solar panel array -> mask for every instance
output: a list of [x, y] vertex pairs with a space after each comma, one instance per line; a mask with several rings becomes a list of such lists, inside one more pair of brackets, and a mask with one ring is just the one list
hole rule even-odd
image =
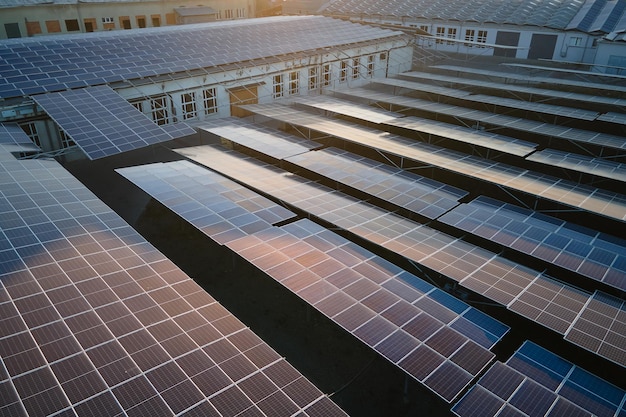
[[482, 68], [474, 68], [470, 66], [442, 65], [434, 65], [429, 67], [438, 71], [450, 71], [460, 73], [465, 73], [478, 75], [482, 75], [488, 77], [502, 78], [509, 80], [523, 81], [529, 84], [546, 84], [566, 86], [570, 87], [572, 86], [585, 88], [589, 88], [601, 91], [615, 91], [626, 92], [626, 87], [615, 85], [609, 85], [605, 83], [601, 83], [578, 80], [574, 80], [566, 78], [544, 77], [537, 75], [527, 75], [505, 71], [489, 70]]
[[426, 72], [419, 72], [413, 71], [411, 72], [402, 73], [402, 77], [411, 80], [435, 81], [445, 83], [462, 85], [471, 87], [482, 88], [486, 88], [517, 93], [521, 93], [533, 96], [546, 97], [550, 99], [560, 99], [573, 101], [597, 105], [599, 104], [615, 106], [626, 106], [626, 99], [594, 95], [531, 87], [486, 81], [474, 79], [449, 76]]
[[384, 123], [403, 116], [402, 114], [375, 108], [353, 102], [348, 102], [328, 96], [322, 95], [316, 96], [305, 96], [294, 99], [295, 104], [355, 118], [377, 124]]
[[274, 224], [294, 218], [295, 214], [281, 206], [220, 175], [187, 161], [166, 162], [118, 169], [117, 172], [122, 175], [218, 243], [223, 244], [254, 232], [270, 228]]
[[[421, 83], [399, 79], [390, 79], [384, 79], [374, 80], [373, 83], [402, 89], [407, 89], [428, 94], [433, 94], [489, 105], [517, 110], [523, 110], [531, 112], [564, 117], [570, 119], [576, 119], [586, 121], [592, 121], [599, 119], [600, 115], [597, 111], [593, 111], [579, 108], [546, 104], [481, 94], [473, 94], [472, 92], [445, 87], [434, 86], [431, 84]], [[617, 118], [613, 123], [621, 123]]]
[[407, 16], [432, 20], [437, 20], [469, 22], [493, 22], [503, 24], [529, 25], [546, 26], [551, 28], [564, 29], [577, 14], [584, 2], [560, 0], [545, 2], [529, 1], [504, 2], [496, 0], [487, 0], [469, 3], [462, 0], [456, 0], [445, 2], [433, 2], [425, 0], [412, 1], [352, 0], [341, 0], [330, 3], [321, 10], [326, 14], [356, 16], [361, 18], [371, 16], [379, 20], [381, 16], [393, 16], [399, 19]]
[[543, 416], [563, 416], [582, 417], [587, 416], [612, 417], [621, 416], [626, 410], [626, 392], [532, 342], [526, 341], [506, 363], [496, 362], [477, 383], [451, 410], [460, 417], [479, 416], [483, 417], [516, 415]]
[[[507, 259], [494, 253], [373, 205], [254, 159], [231, 151], [205, 146], [201, 154], [197, 149], [190, 153], [183, 149], [178, 152], [212, 169], [320, 219], [386, 249], [458, 282], [463, 286], [496, 302], [519, 314], [560, 334], [565, 334], [576, 320], [590, 298], [590, 294], [555, 280], [537, 271]], [[626, 367], [626, 344], [618, 348], [620, 355], [602, 355]], [[607, 332], [611, 323], [599, 318], [592, 324]]]
[[334, 148], [327, 148], [314, 152], [309, 152], [285, 159], [287, 161], [345, 185], [431, 219], [435, 219], [459, 204], [459, 200], [469, 193], [455, 187], [424, 177], [345, 151]]
[[471, 123], [479, 122], [502, 127], [513, 129], [538, 135], [591, 144], [616, 149], [626, 149], [626, 143], [621, 136], [558, 125], [495, 113], [484, 111], [405, 96], [390, 94], [376, 90], [361, 88], [352, 88], [345, 91], [338, 90], [333, 93], [337, 95], [367, 100], [371, 102], [377, 102], [391, 104], [407, 109], [412, 109], [424, 111], [431, 113], [447, 115], [466, 120]]
[[16, 124], [7, 123], [5, 124], [0, 124], [0, 143], [20, 145], [23, 147], [37, 148], [36, 147], [28, 136], [20, 126]]
[[482, 196], [466, 204], [461, 204], [442, 216], [438, 220], [502, 245], [580, 274], [621, 290], [626, 291], [626, 240], [606, 234], [527, 209]]
[[508, 331], [507, 327], [473, 308], [377, 256], [309, 220], [305, 219], [282, 227], [262, 231], [227, 244], [231, 249], [281, 283], [352, 334], [447, 401], [452, 402], [492, 360], [494, 356], [488, 349]]
[[6, 144], [3, 134], [0, 157], [0, 385], [2, 392], [0, 411], [3, 415], [20, 416], [63, 415], [118, 416], [267, 415], [346, 416], [344, 412], [266, 344], [52, 159], [16, 160], [10, 152], [20, 147]]
[[319, 116], [278, 104], [271, 105], [247, 105], [243, 107], [256, 114], [336, 137], [348, 142], [391, 154], [407, 160], [415, 161], [466, 176], [502, 186], [506, 188], [561, 204], [599, 214], [621, 221], [626, 220], [626, 196], [617, 193], [579, 184], [556, 177], [526, 170], [510, 165], [454, 151], [428, 144], [413, 141], [403, 137], [341, 120], [329, 120]]
[[156, 124], [108, 86], [92, 87], [34, 96], [35, 101], [83, 151], [92, 160], [163, 142], [191, 134], [195, 134], [195, 130], [188, 126], [176, 131], [169, 128], [167, 130]]
[[302, 52], [400, 36], [401, 33], [319, 16], [283, 16], [267, 18], [238, 20], [201, 24], [144, 29], [139, 33], [132, 31], [116, 31], [43, 37], [11, 39], [0, 44], [0, 71], [4, 75], [0, 81], [0, 97], [4, 98], [24, 96], [164, 75], [169, 75], [189, 71], [246, 61]]
[[[626, 362], [626, 304], [624, 300], [601, 292], [596, 291], [579, 315], [566, 334], [565, 339], [599, 355], [625, 366]], [[597, 325], [601, 321], [603, 325]]]
[[528, 160], [545, 164], [559, 167], [574, 171], [593, 175], [622, 182], [626, 182], [626, 164], [616, 162], [602, 158], [596, 158], [569, 152], [565, 152], [552, 149], [544, 149], [527, 156]]
[[259, 152], [277, 159], [282, 159], [322, 147], [318, 142], [304, 140], [278, 130], [253, 124], [242, 120], [243, 119], [229, 117], [199, 124], [196, 126], [201, 132], [205, 131], [224, 139]]

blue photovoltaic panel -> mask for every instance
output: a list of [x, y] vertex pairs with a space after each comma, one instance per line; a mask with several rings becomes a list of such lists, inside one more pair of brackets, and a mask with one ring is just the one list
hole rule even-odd
[[600, 292], [596, 291], [567, 332], [565, 339], [601, 356], [605, 357], [626, 368], [626, 302], [622, 299]]
[[542, 198], [564, 205], [581, 209], [621, 221], [626, 221], [626, 195], [584, 185], [510, 165], [411, 140], [401, 136], [339, 120], [327, 118], [283, 105], [274, 103], [241, 106], [247, 110], [258, 115], [287, 123], [337, 138], [342, 140], [405, 159], [414, 161], [475, 179], [499, 185], [508, 189]]
[[597, 416], [619, 416], [626, 412], [626, 391], [613, 385], [602, 379], [567, 361], [555, 354], [527, 340], [507, 362], [508, 365], [517, 370], [526, 376]]
[[[532, 342], [526, 341], [506, 363], [496, 362], [481, 378], [478, 382], [451, 410], [460, 417], [481, 416], [500, 416], [505, 407], [510, 407], [527, 415], [580, 417], [591, 416], [615, 417], [623, 415], [626, 398], [625, 391], [590, 373]], [[482, 410], [477, 415], [476, 410]]]
[[[251, 158], [215, 147], [206, 146], [203, 150], [192, 148], [193, 152], [183, 149], [177, 151], [196, 161], [240, 182], [321, 219], [444, 275], [466, 287], [532, 320], [564, 335], [589, 299], [589, 294], [554, 280], [534, 270], [499, 256], [491, 252], [375, 206]], [[606, 323], [602, 319], [594, 324], [603, 328]], [[463, 328], [464, 321], [460, 321], [457, 326]]]
[[37, 148], [28, 136], [20, 126], [16, 124], [10, 124], [0, 124], [0, 143], [13, 144], [20, 145], [22, 146], [27, 145], [28, 147]]
[[[461, 301], [434, 295], [438, 290], [426, 283], [426, 293], [406, 287], [401, 291], [400, 282], [410, 282], [418, 278], [346, 239], [306, 219], [277, 228], [267, 229], [227, 243], [228, 247], [292, 291], [348, 331], [446, 400], [450, 403], [492, 359], [493, 354], [467, 336], [455, 330], [453, 324], [462, 314], [474, 309]], [[491, 318], [494, 325], [499, 325], [505, 334], [509, 328]]]
[[296, 98], [294, 102], [299, 105], [325, 111], [336, 114], [353, 118], [375, 124], [384, 123], [399, 118], [403, 118], [402, 114], [384, 110], [353, 102], [343, 100], [323, 95], [317, 96], [305, 96]]
[[0, 382], [1, 389], [0, 414], [14, 417], [66, 415], [91, 416], [141, 416], [230, 415], [247, 410], [272, 416], [275, 409], [287, 409], [289, 414], [346, 416], [341, 409], [147, 241], [54, 160], [46, 158], [18, 160], [10, 153], [16, 145], [6, 144], [0, 130]]
[[271, 225], [293, 218], [295, 214], [263, 197], [216, 173], [186, 161], [175, 161], [175, 162], [151, 164], [119, 169], [116, 171], [122, 175], [218, 243], [222, 244], [248, 234], [271, 227]]
[[200, 74], [207, 74], [207, 69], [234, 63], [297, 53], [301, 55], [312, 50], [317, 57], [320, 48], [330, 48], [398, 37], [402, 33], [320, 16], [279, 16], [259, 19], [241, 19], [199, 24], [121, 31], [106, 31], [84, 34], [59, 35], [52, 37], [44, 37], [12, 39], [0, 45], [0, 63], [6, 83], [0, 84], [0, 98], [17, 97], [138, 79], [180, 73], [185, 77], [195, 70]]
[[282, 131], [252, 124], [239, 118], [230, 117], [208, 122], [204, 122], [198, 126], [199, 130], [208, 132], [239, 145], [246, 147], [277, 159], [282, 159], [322, 147], [319, 143], [314, 141], [304, 140], [288, 134]]
[[92, 160], [163, 142], [195, 132], [190, 128], [173, 130], [166, 130], [152, 121], [124, 99], [108, 86], [99, 86], [48, 94], [33, 96], [35, 101], [83, 151]]
[[467, 195], [466, 191], [448, 185], [422, 176], [345, 151], [334, 148], [327, 148], [314, 152], [308, 152], [286, 159], [287, 161], [343, 184], [429, 218], [434, 219], [459, 204], [459, 200]]
[[484, 111], [406, 96], [390, 94], [382, 91], [362, 88], [352, 88], [348, 90], [338, 90], [334, 92], [336, 95], [365, 100], [371, 103], [384, 103], [391, 104], [408, 109], [415, 109], [429, 113], [449, 115], [462, 120], [469, 124], [480, 123], [487, 125], [499, 126], [543, 136], [577, 142], [586, 143], [617, 149], [626, 149], [626, 143], [621, 136], [587, 130], [580, 129], [543, 122]]
[[570, 223], [527, 209], [482, 196], [466, 204], [461, 204], [442, 216], [438, 220], [466, 231], [575, 272], [621, 290], [626, 290], [626, 240]]
[[600, 177], [612, 179], [617, 181], [626, 182], [626, 164], [616, 162], [603, 158], [598, 158], [550, 149], [544, 149], [527, 156], [527, 160], [563, 168], [578, 172], [585, 173]]
[[[401, 73], [403, 78], [440, 82], [452, 85], [463, 85], [473, 87], [477, 90], [485, 88], [507, 92], [520, 93], [536, 97], [540, 97], [543, 102], [545, 97], [550, 100], [559, 99], [574, 101], [583, 103], [600, 104], [622, 106], [626, 106], [626, 100], [618, 98], [599, 96], [550, 89], [531, 87], [507, 83], [503, 83], [467, 78], [449, 76], [436, 73], [411, 71], [413, 72]], [[534, 101], [538, 101], [535, 97]]]

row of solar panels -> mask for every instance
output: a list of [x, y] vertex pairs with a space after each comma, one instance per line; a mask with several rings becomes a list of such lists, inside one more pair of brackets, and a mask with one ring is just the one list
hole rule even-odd
[[[310, 220], [300, 220], [279, 226], [244, 228], [261, 220], [245, 210], [234, 210], [232, 195], [223, 187], [227, 182], [217, 173], [183, 161], [118, 169], [120, 173], [214, 240], [226, 246], [289, 289], [447, 401], [454, 403], [460, 394], [469, 390], [452, 409], [458, 415], [496, 415], [504, 409], [514, 413], [529, 412], [533, 415], [559, 415], [565, 411], [575, 415], [618, 415], [623, 409], [624, 391], [594, 376], [532, 343], [526, 343], [504, 364], [493, 361], [493, 354], [488, 351], [507, 331], [507, 327], [402, 269]], [[343, 208], [359, 219], [350, 219], [366, 229], [368, 212], [354, 210], [362, 201], [345, 197], [355, 204], [347, 207], [336, 203], [332, 197], [339, 194], [311, 182], [296, 181], [298, 187], [287, 187], [285, 183], [295, 177], [279, 169], [219, 147], [201, 146], [176, 150], [183, 155], [272, 196], [293, 196], [279, 199], [297, 208], [310, 207], [309, 212], [327, 220]], [[283, 155], [289, 147], [292, 152], [308, 152], [308, 142], [267, 146], [268, 128], [262, 128], [263, 138], [257, 147], [251, 146], [251, 137], [243, 139], [248, 147], [277, 150]], [[505, 385], [512, 390], [506, 396], [501, 382], [497, 385], [493, 380], [504, 371], [512, 375]], [[547, 369], [566, 383], [554, 385], [544, 375]], [[233, 121], [234, 137], [241, 137], [242, 121]], [[228, 121], [219, 121], [216, 128], [223, 133], [228, 129]], [[473, 378], [480, 375], [479, 385], [472, 385]], [[248, 221], [233, 226], [244, 215]], [[247, 200], [242, 198], [238, 204], [244, 207]], [[600, 385], [610, 390], [596, 391]], [[232, 182], [233, 190], [241, 186]], [[532, 414], [540, 409], [544, 414]]]
[[55, 161], [47, 158], [16, 159], [15, 154], [32, 152], [35, 146], [17, 125], [0, 125], [0, 392], [0, 414], [13, 417], [60, 415], [100, 416], [137, 416], [260, 415], [346, 416], [343, 411], [276, 352], [222, 306]]
[[[612, 318], [587, 321], [589, 300], [605, 297], [603, 293], [589, 294], [554, 280], [539, 272], [399, 215], [299, 176], [291, 175], [272, 166], [242, 155], [209, 147], [197, 147], [181, 151], [185, 156], [318, 218], [401, 255], [503, 305], [564, 335], [579, 345], [620, 363], [626, 341], [614, 325], [614, 321], [620, 322], [624, 307], [620, 299], [606, 295], [606, 302]], [[295, 156], [283, 159], [345, 185], [367, 192], [378, 189], [385, 192], [385, 200], [410, 193], [414, 187], [418, 198], [431, 202], [420, 214], [430, 213], [436, 218], [451, 209], [444, 217], [454, 218], [455, 210], [465, 209], [455, 198], [464, 195], [462, 191], [436, 183], [432, 186], [416, 181], [417, 175], [406, 174], [399, 178], [394, 169], [376, 171], [377, 164], [365, 160], [359, 165], [359, 157], [341, 158], [345, 153], [333, 149], [308, 152], [297, 144], [292, 147]], [[560, 222], [561, 226], [545, 230], [550, 218], [530, 211], [516, 211], [514, 206], [506, 205], [511, 220], [500, 213], [494, 213], [508, 221], [523, 219], [528, 229], [539, 234], [552, 234], [554, 240], [569, 242], [560, 251], [560, 260], [569, 259], [568, 268], [575, 264], [596, 265], [596, 249], [590, 242], [597, 243], [598, 248], [613, 255], [609, 275], [622, 278], [607, 283], [622, 285], [624, 273], [623, 264], [625, 241]], [[273, 149], [265, 143], [254, 144], [251, 136], [241, 144], [265, 155]], [[531, 239], [534, 233], [518, 236], [521, 242], [533, 243], [547, 250], [553, 248], [551, 240], [539, 243]], [[228, 133], [221, 121], [214, 132], [222, 137]], [[241, 134], [243, 127], [241, 122], [234, 122], [234, 127]], [[587, 255], [573, 249], [587, 247]], [[507, 229], [501, 225], [501, 236], [507, 235]], [[235, 142], [239, 141], [237, 136], [224, 136]], [[311, 165], [304, 162], [312, 154]], [[206, 124], [203, 129], [213, 131]], [[411, 205], [410, 199], [401, 199]], [[535, 255], [540, 258], [539, 249]], [[578, 273], [584, 273], [585, 266]]]

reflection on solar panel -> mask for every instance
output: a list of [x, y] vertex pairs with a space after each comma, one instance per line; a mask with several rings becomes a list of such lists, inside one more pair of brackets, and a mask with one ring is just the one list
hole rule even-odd
[[579, 172], [590, 174], [601, 177], [617, 180], [622, 182], [626, 182], [626, 164], [614, 162], [603, 158], [595, 158], [573, 153], [564, 152], [551, 149], [545, 149], [534, 153], [527, 157], [528, 160], [541, 163], [560, 167]]
[[339, 120], [330, 120], [278, 104], [272, 105], [248, 105], [243, 107], [254, 113], [336, 137], [346, 141], [408, 159], [492, 183], [527, 194], [546, 199], [561, 204], [589, 211], [622, 221], [626, 220], [626, 196], [596, 188], [578, 184], [552, 176], [541, 174], [516, 167], [419, 142], [412, 141], [403, 137]]
[[465, 91], [444, 87], [440, 87], [429, 84], [415, 82], [398, 79], [381, 79], [379, 80], [374, 80], [373, 83], [393, 87], [400, 89], [408, 89], [415, 92], [419, 92], [455, 98], [468, 101], [518, 110], [523, 110], [555, 116], [561, 116], [572, 119], [576, 119], [590, 121], [596, 120], [599, 116], [599, 112], [569, 107], [538, 103], [481, 94], [473, 94], [469, 91]]
[[536, 75], [526, 75], [515, 73], [508, 71], [497, 71], [474, 68], [466, 66], [442, 65], [437, 65], [429, 67], [440, 71], [442, 70], [481, 75], [489, 77], [503, 78], [507, 80], [525, 81], [530, 84], [546, 84], [566, 86], [574, 86], [586, 88], [591, 88], [597, 90], [626, 92], [626, 88], [618, 85], [611, 85], [604, 83], [599, 83], [568, 79], [560, 77], [543, 77]]
[[17, 160], [9, 153], [16, 145], [0, 145], [0, 348], [1, 413], [12, 417], [53, 415], [114, 416], [233, 415], [241, 411], [253, 415], [275, 415], [273, 410], [284, 409], [291, 415], [326, 416], [346, 416], [343, 412], [289, 364], [97, 198], [54, 160]]
[[506, 326], [394, 265], [309, 220], [305, 219], [279, 228], [266, 229], [226, 244], [245, 259], [281, 283], [365, 343], [449, 402], [453, 401], [478, 373], [490, 363], [494, 356], [488, 349], [508, 331]]
[[33, 98], [36, 102], [83, 151], [92, 160], [170, 140], [176, 138], [173, 134], [183, 136], [196, 132], [189, 127], [178, 129], [173, 132], [171, 127], [166, 130], [153, 122], [108, 86], [93, 87], [35, 96]]
[[479, 80], [468, 78], [455, 77], [438, 74], [421, 72], [409, 72], [402, 73], [402, 77], [407, 77], [410, 79], [416, 79], [430, 81], [435, 81], [481, 88], [488, 88], [498, 90], [527, 94], [532, 96], [547, 97], [551, 99], [563, 99], [586, 103], [611, 105], [620, 106], [626, 106], [626, 99], [615, 98], [603, 96], [595, 96], [584, 94], [547, 89], [522, 86], [514, 84], [508, 84]]
[[[334, 225], [452, 279], [465, 287], [497, 302], [522, 315], [559, 333], [564, 334], [588, 301], [589, 295], [543, 275], [539, 272], [506, 259], [491, 252], [352, 197], [235, 152], [204, 146], [202, 153], [195, 150], [188, 157], [210, 168]], [[596, 326], [605, 326], [605, 321], [597, 321]], [[179, 150], [184, 155], [189, 153], [185, 150]]]
[[448, 139], [484, 148], [518, 156], [523, 157], [535, 151], [538, 145], [530, 142], [498, 134], [453, 125], [446, 123], [414, 117], [405, 117], [386, 122], [387, 125], [409, 130], [417, 133], [444, 139]]
[[176, 162], [152, 164], [119, 169], [116, 171], [125, 177], [218, 243], [222, 244], [257, 231], [270, 228], [272, 224], [293, 218], [295, 214], [263, 197], [217, 174], [187, 161], [176, 161]]
[[371, 102], [389, 103], [407, 109], [415, 109], [437, 114], [439, 113], [466, 120], [468, 124], [481, 123], [508, 128], [539, 135], [595, 145], [617, 149], [626, 149], [626, 143], [621, 136], [579, 129], [499, 114], [462, 107], [404, 96], [400, 96], [386, 93], [380, 91], [360, 88], [351, 88], [350, 90], [333, 92], [338, 96], [355, 97], [359, 99], [365, 99]]
[[435, 219], [457, 205], [459, 200], [469, 193], [437, 181], [433, 180], [345, 151], [334, 148], [329, 148], [318, 151], [305, 153], [285, 160], [348, 186], [379, 198], [431, 219]]
[[294, 100], [296, 104], [330, 112], [378, 124], [387, 122], [404, 116], [402, 114], [378, 109], [352, 102], [348, 102], [327, 96], [319, 96], [307, 96], [299, 97]]
[[115, 31], [31, 38], [22, 38], [3, 43], [0, 49], [0, 64], [3, 68], [4, 83], [0, 84], [0, 98], [17, 97], [50, 92], [164, 75], [175, 77], [177, 73], [189, 78], [188, 71], [201, 70], [201, 74], [207, 74], [204, 69], [243, 61], [260, 59], [295, 53], [307, 53], [322, 48], [328, 48], [402, 36], [402, 33], [320, 16], [280, 16], [260, 19], [241, 19], [201, 24], [155, 28], [139, 31]]
[[479, 416], [496, 416], [506, 405], [529, 415], [546, 416], [601, 416], [608, 417], [621, 416], [626, 410], [626, 392], [621, 389], [569, 362], [549, 351], [527, 340], [505, 364], [496, 362], [479, 381], [451, 410], [460, 417]]
[[480, 197], [467, 204], [462, 204], [439, 218], [440, 221], [513, 249], [536, 257], [619, 289], [626, 291], [626, 241], [618, 238], [576, 225], [533, 211], [485, 197]]
[[16, 124], [0, 124], [0, 143], [12, 144], [21, 145], [28, 145], [28, 147], [36, 148], [36, 147], [28, 136], [20, 126]]
[[[614, 362], [626, 367], [626, 301], [597, 291], [593, 295], [567, 333], [564, 338], [590, 351], [607, 358]], [[600, 321], [604, 325], [599, 325]]]
[[318, 142], [303, 140], [279, 130], [269, 128], [258, 125], [253, 125], [239, 118], [232, 118], [226, 118], [200, 124], [197, 127], [202, 131], [209, 132], [222, 138], [240, 145], [262, 153], [277, 159], [282, 159], [318, 148], [321, 146]]
[[626, 76], [619, 74], [615, 74], [603, 72], [598, 72], [572, 69], [552, 66], [538, 65], [525, 64], [515, 63], [502, 63], [501, 65], [532, 70], [533, 72], [542, 71], [548, 73], [562, 73], [575, 74], [587, 76], [591, 76], [601, 78], [618, 78], [622, 79], [626, 78]]
[[599, 116], [597, 119], [598, 120], [611, 123], [617, 124], [626, 125], [626, 114], [622, 113], [611, 112], [607, 112]]

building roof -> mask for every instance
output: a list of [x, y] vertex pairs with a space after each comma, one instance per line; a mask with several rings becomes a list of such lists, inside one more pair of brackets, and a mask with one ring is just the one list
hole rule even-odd
[[576, 30], [592, 33], [608, 33], [616, 30], [620, 26], [626, 25], [624, 11], [626, 7], [626, 0], [457, 0], [439, 2], [428, 0], [398, 0], [394, 1], [376, 0], [332, 0], [319, 10], [324, 14], [331, 15], [415, 17], [415, 18], [449, 20], [455, 21], [538, 26], [562, 30]]
[[278, 56], [329, 49], [404, 36], [402, 33], [320, 16], [279, 16], [266, 18], [234, 20], [179, 26], [28, 38], [9, 39], [0, 42], [0, 72], [3, 76], [0, 86], [0, 98], [21, 97], [42, 93], [180, 73], [187, 77], [190, 71], [202, 70], [205, 75], [206, 69], [248, 61], [273, 59]]

